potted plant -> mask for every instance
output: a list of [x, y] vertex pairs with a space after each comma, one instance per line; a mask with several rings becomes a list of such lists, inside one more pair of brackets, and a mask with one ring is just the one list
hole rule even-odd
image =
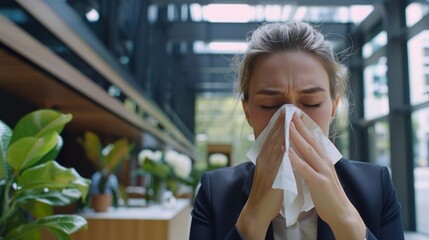
[[140, 168], [135, 172], [138, 174], [143, 174], [147, 173], [150, 174], [151, 183], [149, 189], [146, 189], [147, 201], [157, 204], [161, 203], [163, 192], [169, 190], [175, 195], [181, 184], [192, 185], [194, 181], [191, 174], [193, 168], [191, 159], [187, 156], [170, 149], [164, 154], [159, 151], [153, 151], [149, 149], [144, 149], [139, 152], [138, 157]]
[[160, 151], [153, 151], [149, 149], [144, 149], [139, 152], [138, 156], [138, 160], [140, 167], [135, 173], [140, 175], [149, 174], [149, 184], [145, 183], [146, 187], [145, 192], [145, 196], [147, 204], [154, 203], [160, 203], [161, 197], [163, 190], [166, 186], [171, 171], [170, 167], [163, 159], [163, 153]]
[[90, 131], [86, 131], [84, 134], [83, 139], [78, 139], [78, 141], [82, 146], [85, 152], [86, 156], [92, 163], [96, 169], [96, 171], [93, 175], [90, 193], [91, 197], [91, 204], [95, 211], [100, 212], [107, 211], [107, 208], [113, 204], [116, 208], [118, 205], [118, 201], [120, 194], [119, 184], [116, 175], [114, 174], [118, 167], [128, 156], [134, 146], [127, 139], [122, 138], [114, 142], [103, 147], [99, 138], [98, 135]]
[[70, 239], [70, 234], [86, 226], [87, 222], [83, 217], [75, 215], [53, 215], [52, 206], [62, 206], [67, 205], [80, 199], [84, 200], [88, 192], [90, 181], [82, 177], [72, 168], [64, 168], [54, 160], [62, 147], [62, 139], [60, 135], [63, 128], [72, 118], [71, 114], [64, 114], [51, 110], [39, 110], [28, 114], [19, 120], [13, 131], [4, 123], [0, 120], [0, 239], [41, 239], [41, 230], [46, 229], [58, 239]]

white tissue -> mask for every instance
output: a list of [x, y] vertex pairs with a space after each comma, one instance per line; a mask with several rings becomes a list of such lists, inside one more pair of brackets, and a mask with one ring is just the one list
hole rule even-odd
[[[335, 146], [323, 133], [317, 124], [301, 110], [290, 104], [285, 104], [275, 113], [266, 127], [260, 134], [247, 154], [250, 160], [254, 163], [256, 163], [256, 159], [259, 154], [268, 134], [275, 123], [280, 114], [280, 109], [285, 108], [285, 120], [284, 124], [285, 134], [285, 152], [277, 175], [272, 186], [275, 189], [284, 189], [284, 194], [283, 205], [280, 212], [285, 218], [287, 227], [292, 225], [296, 222], [300, 212], [307, 211], [313, 208], [314, 206], [306, 180], [298, 172], [294, 171], [291, 165], [288, 154], [290, 142], [289, 137], [289, 127], [294, 113], [300, 116], [303, 115], [303, 120], [310, 129], [314, 137], [320, 145], [325, 149], [328, 156], [333, 162], [334, 164], [343, 157], [342, 156]], [[299, 154], [295, 147], [292, 143], [291, 147]]]

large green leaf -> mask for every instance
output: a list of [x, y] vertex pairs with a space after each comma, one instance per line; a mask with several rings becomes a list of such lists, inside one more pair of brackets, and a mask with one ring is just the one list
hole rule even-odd
[[28, 214], [32, 215], [30, 219], [39, 219], [44, 217], [49, 216], [54, 214], [53, 207], [45, 203], [36, 201], [32, 200], [34, 201], [28, 201], [21, 205], [21, 208], [24, 210], [28, 218]]
[[57, 143], [57, 132], [52, 132], [52, 133], [41, 138], [29, 137], [25, 137], [11, 144], [8, 151], [7, 157], [7, 161], [9, 164], [15, 171], [18, 175], [23, 170], [36, 164], [46, 154], [54, 148]]
[[50, 233], [54, 236], [56, 240], [69, 240], [71, 236], [66, 233], [62, 231], [55, 229], [51, 228], [50, 230], [49, 228]]
[[87, 221], [83, 217], [76, 215], [53, 215], [36, 221], [37, 224], [42, 224], [47, 227], [53, 229], [61, 230], [67, 234], [71, 234], [87, 226]]
[[40, 163], [44, 163], [51, 160], [55, 160], [58, 155], [60, 152], [62, 148], [63, 144], [63, 140], [61, 136], [59, 135], [57, 135], [57, 143], [54, 148], [53, 148], [46, 154], [44, 156], [39, 162]]
[[[86, 226], [87, 226], [87, 222], [83, 217], [75, 215], [54, 215], [39, 219], [32, 223], [22, 225], [14, 229], [7, 234], [5, 240], [19, 239], [22, 237], [35, 231], [38, 231], [43, 228], [46, 227], [55, 231], [61, 231], [68, 235], [69, 235]], [[62, 235], [63, 238], [66, 235]]]
[[84, 133], [84, 138], [82, 139], [78, 139], [78, 141], [82, 146], [84, 149], [86, 156], [93, 164], [98, 170], [100, 170], [104, 168], [104, 166], [101, 161], [100, 157], [101, 155], [101, 151], [102, 147], [101, 142], [98, 136], [94, 133], [90, 131], [88, 131]]
[[0, 179], [1, 179], [7, 176], [8, 172], [8, 168], [6, 162], [6, 155], [9, 144], [11, 139], [12, 133], [12, 131], [4, 122], [0, 121]]
[[19, 120], [14, 129], [12, 137], [12, 143], [24, 137], [40, 137], [50, 133], [50, 132], [54, 131], [59, 134], [63, 129], [65, 124], [72, 120], [72, 114], [63, 114], [59, 112], [52, 110], [47, 110], [45, 109], [32, 112], [26, 115]]
[[77, 189], [73, 189], [51, 190], [47, 191], [42, 189], [43, 190], [29, 190], [25, 191], [18, 195], [16, 200], [18, 204], [22, 204], [26, 202], [32, 201], [36, 201], [53, 206], [64, 206], [76, 201], [82, 197], [81, 192]]
[[41, 227], [33, 228], [35, 229], [30, 231], [31, 228], [29, 226], [27, 231], [24, 228], [25, 233], [20, 235], [21, 236], [15, 237], [9, 237], [7, 236], [3, 239], [6, 240], [43, 240], [41, 234], [41, 232], [37, 230], [41, 229]]
[[43, 189], [45, 188], [53, 190], [57, 190], [67, 188], [74, 188], [79, 190], [82, 194], [82, 199], [85, 199], [89, 189], [90, 180], [82, 177], [77, 173], [75, 169], [71, 168], [67, 168], [63, 167], [54, 161], [49, 161], [43, 164], [37, 165], [24, 171], [22, 175], [18, 179], [18, 185], [22, 188], [18, 191], [24, 191], [36, 189]]

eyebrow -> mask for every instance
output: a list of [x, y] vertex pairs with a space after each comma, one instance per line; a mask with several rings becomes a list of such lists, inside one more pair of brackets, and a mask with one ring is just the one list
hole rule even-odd
[[318, 87], [309, 87], [311, 88], [301, 89], [303, 90], [298, 90], [298, 93], [305, 94], [309, 94], [321, 92], [325, 92], [326, 90], [324, 88]]
[[[283, 93], [283, 91], [279, 89], [273, 88], [263, 88], [258, 91], [257, 94], [272, 95], [278, 95]], [[324, 92], [327, 91], [323, 88], [319, 87], [309, 87], [311, 88], [307, 88], [296, 91], [301, 94], [311, 94], [320, 92]]]
[[284, 91], [279, 90], [281, 89], [271, 88], [262, 88], [264, 89], [260, 89], [257, 93], [257, 94], [272, 95], [278, 95], [282, 93]]

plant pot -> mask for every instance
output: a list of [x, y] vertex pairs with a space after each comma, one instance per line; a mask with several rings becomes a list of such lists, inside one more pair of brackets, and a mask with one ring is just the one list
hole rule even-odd
[[98, 194], [92, 196], [92, 207], [95, 211], [96, 212], [106, 212], [111, 205], [112, 203], [112, 196], [109, 194]]

